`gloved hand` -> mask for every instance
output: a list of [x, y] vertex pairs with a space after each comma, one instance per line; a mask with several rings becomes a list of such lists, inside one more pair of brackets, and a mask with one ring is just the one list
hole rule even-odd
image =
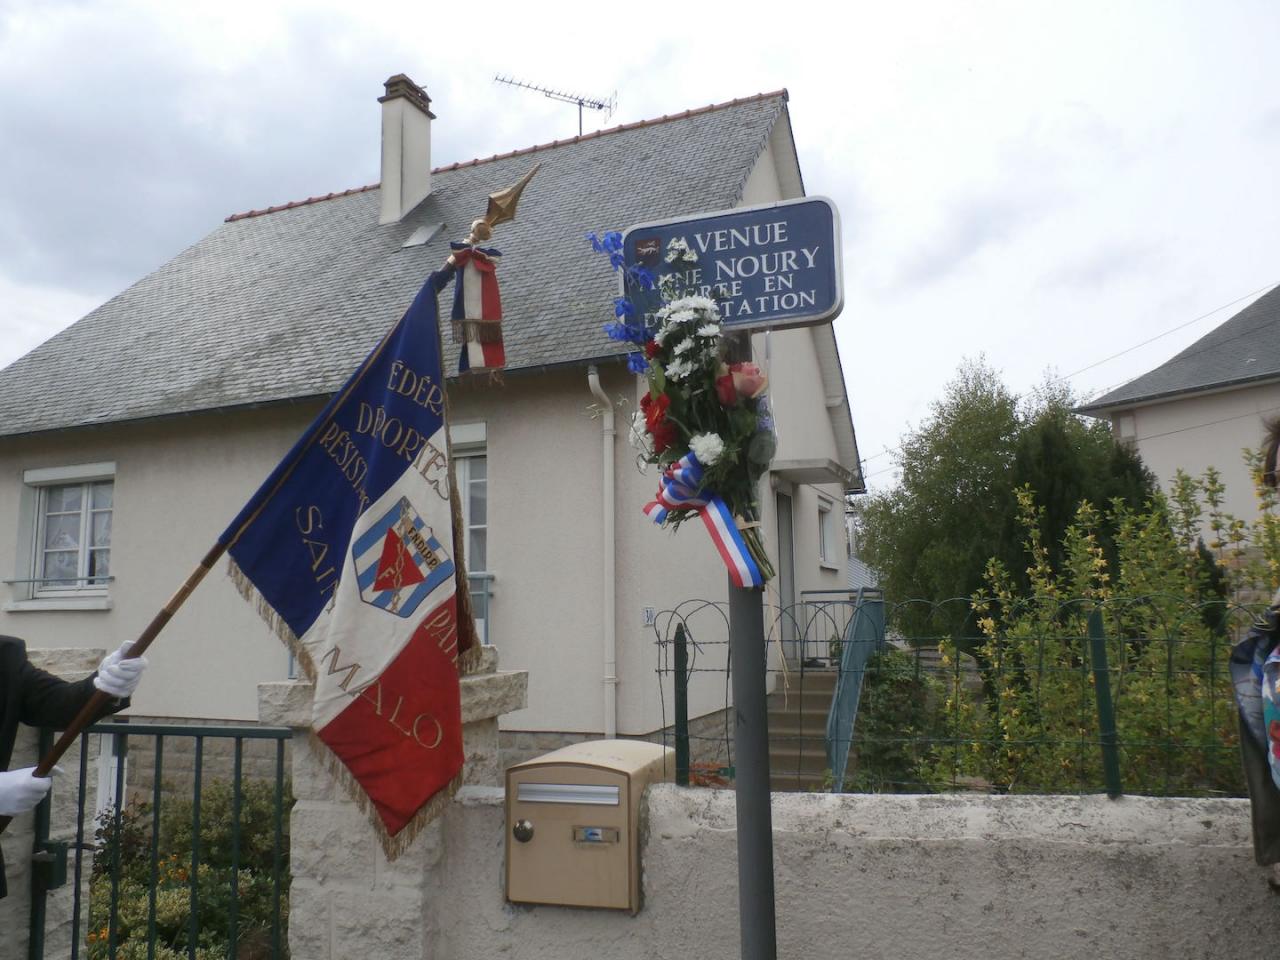
[[113, 697], [121, 699], [129, 697], [133, 694], [148, 663], [145, 657], [125, 659], [125, 655], [132, 644], [128, 641], [117, 650], [107, 655], [100, 665], [93, 685], [99, 690]]
[[33, 775], [34, 766], [16, 770], [0, 772], [0, 815], [13, 816], [24, 813], [35, 808], [48, 793], [53, 780], [47, 776], [38, 778]]

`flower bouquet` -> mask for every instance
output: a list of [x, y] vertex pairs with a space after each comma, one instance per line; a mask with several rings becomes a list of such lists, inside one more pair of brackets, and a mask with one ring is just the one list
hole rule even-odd
[[[737, 586], [759, 586], [774, 575], [761, 535], [758, 488], [777, 447], [767, 392], [767, 379], [756, 363], [730, 362], [720, 309], [713, 298], [681, 289], [678, 271], [698, 258], [679, 237], [668, 244], [664, 259], [671, 270], [658, 276], [643, 266], [625, 267], [621, 233], [611, 232], [588, 236], [595, 250], [608, 255], [613, 269], [624, 273], [624, 295], [614, 301], [615, 320], [604, 328], [613, 340], [631, 343], [637, 348], [627, 356], [629, 370], [646, 378], [648, 389], [633, 417], [630, 434], [642, 462], [656, 464], [663, 470], [658, 495], [644, 510], [654, 522], [675, 527], [694, 516], [701, 517]], [[651, 312], [642, 312], [636, 301], [655, 301], [660, 305]]]

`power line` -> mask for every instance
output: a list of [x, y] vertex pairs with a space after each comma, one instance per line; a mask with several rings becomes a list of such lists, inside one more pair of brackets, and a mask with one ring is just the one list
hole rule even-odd
[[1259, 417], [1266, 414], [1280, 412], [1280, 405], [1263, 409], [1190, 426], [1136, 438], [1135, 443], [1147, 440], [1166, 437], [1246, 418]]
[[1089, 364], [1071, 373], [1058, 378], [1060, 380], [1067, 380], [1102, 364], [1127, 354], [1171, 334], [1210, 317], [1243, 301], [1259, 295], [1275, 287], [1280, 281], [1273, 281], [1256, 290], [1237, 298], [1230, 302], [1145, 340], [1137, 344], [1104, 358]]

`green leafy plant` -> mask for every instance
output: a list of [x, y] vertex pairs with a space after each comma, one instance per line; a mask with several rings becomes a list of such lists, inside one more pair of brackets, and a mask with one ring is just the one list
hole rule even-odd
[[943, 684], [922, 669], [917, 656], [890, 647], [872, 656], [867, 663], [844, 790], [851, 792], [917, 793], [927, 789], [938, 743], [945, 735], [945, 720], [942, 713]]
[[[206, 785], [200, 797], [199, 860], [196, 876], [198, 893], [194, 943], [197, 959], [267, 957], [275, 911], [275, 784], [250, 780], [241, 785], [238, 870], [233, 870], [234, 799], [231, 784], [215, 780]], [[110, 920], [113, 864], [119, 855], [119, 872], [116, 884], [116, 958], [147, 958], [151, 916], [153, 813], [150, 804], [134, 804], [122, 810], [119, 825], [110, 812], [100, 819], [97, 835], [99, 848], [90, 881], [88, 952], [89, 960], [106, 960], [111, 954]], [[161, 807], [155, 868], [155, 957], [165, 960], [187, 957], [193, 944], [191, 917], [194, 802], [186, 798], [166, 798]], [[288, 810], [293, 801], [286, 790], [279, 857], [281, 933], [282, 946], [287, 944], [289, 865]], [[236, 951], [229, 950], [232, 906], [236, 913]]]
[[[1275, 586], [1280, 550], [1274, 538], [1274, 503], [1265, 503], [1261, 519], [1249, 526], [1224, 513], [1220, 476], [1211, 469], [1202, 478], [1177, 477], [1170, 500], [1158, 495], [1139, 511], [1117, 497], [1104, 516], [1087, 501], [1081, 504], [1062, 542], [1061, 562], [1054, 564], [1041, 535], [1043, 512], [1029, 486], [1017, 491], [1017, 516], [1027, 560], [1025, 591], [998, 559], [988, 563], [985, 590], [972, 600], [980, 635], [973, 652], [982, 674], [982, 693], [975, 695], [954, 677], [945, 695], [945, 714], [954, 748], [943, 752], [933, 770], [939, 784], [965, 776], [981, 778], [1001, 792], [1066, 792], [1098, 790], [1103, 782], [1095, 672], [1087, 625], [1091, 611], [1103, 610], [1108, 681], [1113, 700], [1124, 790], [1165, 795], [1242, 794], [1243, 783], [1235, 746], [1235, 706], [1226, 667], [1230, 643], [1255, 612], [1243, 601], [1269, 592]], [[1113, 529], [1114, 554], [1103, 548], [1098, 532], [1105, 522]], [[954, 640], [942, 644], [946, 658], [959, 656]]]

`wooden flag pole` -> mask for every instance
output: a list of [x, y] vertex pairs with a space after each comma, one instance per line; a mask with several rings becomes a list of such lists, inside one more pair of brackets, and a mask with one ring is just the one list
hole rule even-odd
[[[226, 550], [226, 546], [218, 542], [206, 555], [182, 585], [129, 648], [125, 658], [140, 657]], [[104, 708], [112, 697], [96, 689], [68, 727], [35, 768], [33, 776], [48, 777], [58, 761], [87, 727], [102, 717]], [[4, 832], [13, 817], [0, 815], [0, 833]]]

